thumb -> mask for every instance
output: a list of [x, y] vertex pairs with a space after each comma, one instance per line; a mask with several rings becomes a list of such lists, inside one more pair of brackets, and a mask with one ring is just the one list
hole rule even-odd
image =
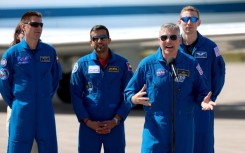
[[209, 102], [212, 94], [211, 90], [205, 98], [204, 97], [204, 102], [207, 103]]

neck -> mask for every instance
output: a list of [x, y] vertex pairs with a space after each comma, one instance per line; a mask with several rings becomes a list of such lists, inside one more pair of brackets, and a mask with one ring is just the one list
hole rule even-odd
[[197, 33], [192, 33], [194, 34], [182, 34], [182, 36], [183, 40], [182, 40], [185, 45], [190, 45], [194, 43], [197, 39]]
[[30, 48], [30, 49], [35, 50], [37, 46], [38, 42], [38, 40], [30, 40], [26, 39], [26, 41], [28, 45]]

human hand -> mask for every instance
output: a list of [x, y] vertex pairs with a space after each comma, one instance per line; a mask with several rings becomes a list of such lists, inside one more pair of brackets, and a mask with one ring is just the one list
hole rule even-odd
[[210, 91], [208, 94], [203, 100], [201, 104], [202, 108], [202, 110], [213, 110], [213, 106], [216, 106], [216, 103], [210, 100], [212, 94]]
[[108, 127], [106, 122], [93, 121], [89, 120], [88, 120], [86, 124], [89, 128], [93, 129], [96, 133], [101, 134], [106, 134], [110, 133], [111, 129], [111, 128]]
[[146, 84], [144, 84], [144, 85], [140, 91], [133, 96], [132, 95], [131, 100], [133, 104], [140, 104], [146, 106], [151, 106], [151, 102], [150, 104], [149, 99], [150, 98], [146, 97], [143, 96], [147, 94], [145, 90], [146, 90]]

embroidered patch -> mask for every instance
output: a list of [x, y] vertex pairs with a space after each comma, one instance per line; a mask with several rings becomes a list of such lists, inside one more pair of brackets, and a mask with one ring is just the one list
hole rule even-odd
[[0, 70], [0, 76], [1, 80], [5, 80], [8, 79], [9, 75], [9, 71], [7, 69], [3, 68]]
[[48, 62], [52, 62], [50, 60], [50, 56], [40, 56], [40, 62], [46, 62], [44, 63]]
[[[178, 82], [184, 82], [184, 81], [186, 77], [184, 76], [178, 76]], [[177, 81], [176, 80], [176, 82], [177, 82]]]
[[119, 72], [119, 67], [115, 66], [108, 66], [108, 72]]
[[4, 57], [2, 60], [1, 58], [1, 66], [4, 67], [7, 65], [7, 61]]
[[97, 65], [91, 65], [93, 66], [89, 66], [88, 69], [88, 73], [100, 73], [100, 67]]
[[202, 74], [203, 76], [203, 71], [199, 64], [196, 66], [196, 68], [201, 76]]
[[21, 55], [17, 56], [17, 63], [20, 64], [26, 64], [30, 63], [31, 59], [30, 55], [26, 54], [25, 55]]
[[128, 70], [128, 71], [132, 71], [132, 67], [130, 63], [129, 62], [125, 63], [127, 64]]
[[78, 63], [75, 63], [74, 67], [73, 68], [72, 73], [75, 73], [78, 69]]
[[216, 57], [220, 56], [221, 54], [221, 53], [218, 47], [215, 47], [214, 50]]
[[180, 76], [189, 77], [190, 73], [190, 71], [189, 70], [181, 69], [177, 69], [177, 73], [179, 77]]
[[165, 75], [166, 71], [165, 69], [158, 69], [156, 72], [156, 76], [159, 77], [163, 77]]
[[196, 53], [195, 51], [194, 57], [197, 58], [207, 58], [207, 52], [203, 51], [197, 51]]

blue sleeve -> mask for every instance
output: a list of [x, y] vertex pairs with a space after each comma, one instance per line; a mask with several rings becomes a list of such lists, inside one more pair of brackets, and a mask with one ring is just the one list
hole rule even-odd
[[52, 80], [53, 84], [53, 94], [55, 93], [58, 87], [59, 83], [59, 82], [62, 78], [62, 71], [60, 63], [58, 61], [58, 56], [55, 54], [53, 66], [52, 70], [53, 82]]
[[212, 95], [211, 97], [212, 101], [215, 101], [220, 93], [224, 85], [225, 79], [225, 63], [223, 59], [223, 58], [219, 52], [218, 47], [216, 47], [215, 46], [214, 51], [216, 54], [214, 54], [214, 61], [212, 65], [211, 79], [212, 79], [211, 83], [211, 87]]
[[201, 103], [206, 95], [207, 95], [209, 91], [208, 90], [208, 84], [207, 80], [208, 81], [206, 77], [203, 73], [203, 71], [200, 65], [196, 62], [195, 77], [194, 87], [193, 91], [195, 96], [195, 100], [199, 103]]
[[79, 122], [83, 120], [82, 119], [89, 117], [89, 115], [86, 110], [84, 106], [83, 100], [84, 84], [85, 81], [83, 81], [83, 73], [82, 66], [77, 63], [76, 63], [72, 71], [70, 83], [71, 100], [73, 107], [73, 108]]
[[12, 71], [14, 64], [12, 62], [12, 57], [9, 53], [8, 55], [8, 49], [5, 54], [2, 56], [0, 70], [0, 91], [4, 101], [11, 109], [12, 107], [12, 105], [14, 97], [12, 90], [13, 92], [13, 75]]
[[131, 98], [134, 95], [141, 90], [144, 84], [146, 83], [143, 70], [139, 67], [136, 71], [131, 79], [128, 84], [124, 92], [125, 100], [126, 103], [128, 107], [132, 107], [131, 108], [135, 106], [136, 105], [132, 103]]
[[[123, 74], [122, 83], [121, 89], [123, 95], [124, 91], [124, 90], [126, 87], [131, 78], [132, 78], [133, 74], [131, 66], [129, 63], [130, 62], [126, 62], [124, 65], [123, 72], [124, 70]], [[131, 107], [129, 107], [124, 99], [122, 99], [122, 101], [121, 105], [118, 110], [117, 113], [118, 114], [122, 117], [123, 120], [125, 120], [131, 109]]]

